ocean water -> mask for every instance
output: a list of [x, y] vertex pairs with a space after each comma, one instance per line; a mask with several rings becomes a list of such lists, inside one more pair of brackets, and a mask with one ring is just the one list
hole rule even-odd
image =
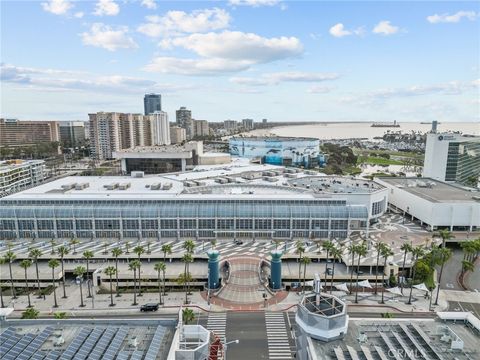
[[[338, 139], [361, 138], [371, 139], [382, 136], [388, 131], [397, 131], [401, 130], [403, 133], [412, 131], [424, 133], [431, 129], [431, 124], [411, 123], [400, 123], [400, 127], [393, 128], [377, 127], [371, 127], [371, 123], [350, 122], [350, 123], [343, 122], [341, 123], [329, 123], [309, 125], [298, 125], [284, 126], [267, 129], [260, 129], [249, 132], [249, 135], [270, 135], [300, 137], [313, 137], [321, 139]], [[480, 122], [474, 122], [464, 123], [456, 122], [457, 123], [440, 123], [438, 126], [438, 132], [458, 131], [464, 134], [476, 135], [480, 136]]]

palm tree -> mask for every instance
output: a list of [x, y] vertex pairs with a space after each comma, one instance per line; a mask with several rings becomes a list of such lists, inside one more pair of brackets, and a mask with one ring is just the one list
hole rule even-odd
[[105, 254], [108, 254], [108, 248], [107, 250], [109, 243], [106, 241], [104, 241], [103, 244], [103, 249], [104, 247], [103, 254], [107, 255]]
[[296, 248], [295, 253], [298, 254], [299, 272], [299, 283], [301, 280], [301, 261], [304, 251], [305, 253], [305, 248], [302, 241], [297, 241], [296, 244]]
[[121, 296], [119, 292], [119, 288], [118, 269], [118, 258], [123, 252], [121, 248], [117, 247], [116, 247], [112, 249], [112, 256], [114, 256], [115, 260], [115, 266], [116, 272], [115, 270], [116, 278], [116, 297], [120, 297]]
[[138, 296], [142, 296], [141, 285], [141, 260], [140, 256], [145, 252], [145, 250], [143, 246], [137, 245], [133, 250], [134, 253], [137, 254], [138, 258], [139, 265], [138, 270], [138, 278], [139, 282], [138, 287], [139, 291]]
[[444, 248], [447, 240], [449, 240], [456, 237], [447, 229], [442, 229], [440, 230], [439, 230], [435, 233], [434, 233], [432, 237], [440, 237], [442, 240], [442, 248]]
[[60, 256], [61, 260], [62, 277], [63, 293], [63, 298], [67, 298], [65, 286], [65, 281], [64, 262], [64, 256], [68, 254], [69, 252], [68, 248], [62, 245], [63, 246], [58, 247], [57, 251]]
[[125, 253], [128, 254], [129, 254], [130, 242], [128, 241], [126, 241], [125, 246], [126, 250]]
[[164, 261], [166, 264], [166, 256], [172, 254], [172, 246], [169, 244], [163, 244], [161, 248], [162, 253], [163, 251], [164, 257]]
[[107, 266], [104, 271], [106, 275], [108, 275], [110, 279], [110, 299], [111, 301], [109, 306], [111, 306], [111, 307], [115, 305], [113, 301], [113, 290], [112, 285], [113, 287], [112, 280], [112, 276], [116, 274], [117, 273], [116, 268], [112, 266]]
[[55, 253], [55, 245], [57, 244], [56, 240], [52, 238], [50, 241], [51, 249], [51, 254], [54, 255]]
[[385, 245], [384, 243], [380, 242], [376, 242], [374, 246], [377, 255], [376, 258], [376, 266], [375, 285], [375, 295], [377, 295], [378, 291], [378, 272], [380, 256], [383, 248]]
[[73, 253], [71, 254], [75, 255], [77, 253], [76, 250], [76, 245], [80, 243], [81, 242], [77, 239], [72, 237], [69, 243], [70, 243], [70, 244], [73, 248]]
[[[404, 253], [403, 261], [402, 272], [403, 277], [405, 278], [405, 266], [407, 254], [411, 252], [413, 247], [412, 246], [412, 245], [408, 243], [404, 243], [400, 248]], [[398, 273], [398, 283], [402, 284], [401, 285], [401, 290], [403, 296], [403, 282], [404, 281], [400, 282], [400, 270]]]
[[301, 264], [305, 265], [304, 266], [303, 279], [303, 293], [305, 293], [306, 281], [306, 269], [307, 265], [311, 263], [311, 259], [309, 257], [305, 256], [301, 258]]
[[151, 244], [151, 241], [147, 241], [147, 254], [151, 254], [151, 250], [150, 248]]
[[140, 263], [139, 260], [131, 260], [129, 264], [129, 270], [134, 272], [134, 299], [133, 306], [138, 305], [137, 301], [136, 300], [136, 277], [137, 269], [141, 268], [140, 267]]
[[[177, 279], [177, 283], [185, 287], [187, 283], [191, 282], [192, 280], [191, 274], [189, 272], [185, 273], [180, 273]], [[188, 303], [188, 292], [184, 292], [186, 293], [185, 302], [186, 303]]]
[[412, 273], [411, 277], [410, 290], [409, 299], [407, 303], [407, 304], [411, 304], [413, 288], [413, 286], [415, 275], [415, 265], [418, 259], [424, 254], [424, 250], [421, 246], [417, 246], [412, 249], [413, 262], [412, 263]]
[[39, 311], [33, 308], [29, 308], [23, 312], [21, 318], [24, 319], [37, 319], [39, 314]]
[[352, 255], [351, 268], [350, 274], [351, 272], [350, 280], [350, 284], [349, 282], [350, 288], [350, 293], [353, 286], [353, 277], [354, 265], [354, 261], [357, 249], [357, 245], [356, 245], [352, 243], [352, 244], [349, 245], [347, 249], [350, 255]]
[[439, 255], [437, 264], [441, 266], [438, 281], [438, 287], [436, 296], [435, 305], [438, 305], [438, 302], [440, 287], [442, 277], [444, 266], [445, 263], [448, 262], [452, 255], [452, 253], [451, 249], [444, 247], [440, 249], [439, 250]]
[[186, 325], [194, 321], [195, 317], [194, 311], [192, 309], [186, 308], [182, 310], [182, 320], [185, 324]]
[[187, 253], [192, 254], [193, 254], [195, 247], [195, 243], [191, 240], [186, 240], [183, 245], [183, 247], [186, 251]]
[[[191, 254], [187, 252], [182, 256], [182, 260], [184, 263], [184, 279], [187, 280], [188, 280], [189, 276], [190, 276], [189, 267], [189, 263], [193, 262], [193, 258]], [[189, 285], [190, 281], [186, 281], [185, 282], [186, 299], [185, 302], [187, 305], [188, 301], [188, 296], [187, 296], [189, 292]]]
[[28, 259], [25, 259], [20, 262], [20, 268], [21, 266], [24, 270], [25, 282], [26, 286], [26, 290], [28, 298], [28, 306], [29, 308], [32, 307], [31, 302], [29, 289], [28, 282], [28, 278], [27, 271], [30, 266], [31, 268], [32, 262], [32, 261]]
[[82, 288], [83, 276], [87, 271], [85, 267], [83, 266], [77, 266], [74, 270], [74, 275], [79, 279], [80, 297], [81, 302], [80, 307], [84, 307], [83, 296]]
[[472, 262], [467, 260], [463, 260], [462, 263], [462, 273], [465, 273], [469, 271], [474, 271], [475, 267], [473, 263]]
[[382, 250], [381, 253], [382, 258], [383, 256], [384, 262], [384, 263], [382, 275], [382, 295], [381, 304], [384, 304], [384, 293], [385, 291], [383, 283], [384, 284], [385, 283], [384, 278], [385, 280], [385, 274], [388, 257], [392, 256], [393, 255], [393, 251], [391, 249], [388, 245], [385, 245]]
[[12, 264], [13, 262], [16, 258], [16, 256], [14, 252], [10, 250], [8, 250], [4, 256], [5, 262], [7, 262], [9, 266], [9, 271], [11, 288], [12, 296], [13, 299], [17, 299], [17, 298], [14, 285], [12, 271]]
[[367, 254], [367, 247], [364, 242], [362, 244], [357, 246], [356, 252], [358, 256], [357, 268], [356, 273], [357, 271], [356, 280], [356, 286], [355, 303], [358, 303], [358, 290], [359, 270], [361, 258]]
[[[3, 288], [1, 282], [0, 283], [0, 298], [1, 308], [5, 308], [4, 300], [3, 295]], [[5, 263], [5, 259], [4, 257], [0, 257], [0, 265], [6, 264]]]
[[161, 279], [161, 272], [163, 272], [163, 285], [165, 288], [165, 274], [166, 266], [164, 262], [159, 262], [154, 265], [154, 270], [158, 271], [157, 272], [158, 278], [158, 286], [159, 296], [159, 300], [160, 306], [163, 302], [162, 303]]
[[90, 285], [88, 281], [90, 272], [89, 271], [89, 263], [90, 259], [94, 257], [94, 253], [92, 251], [88, 250], [87, 250], [83, 252], [83, 257], [86, 261], [86, 278], [87, 282], [88, 296], [86, 297], [90, 298], [92, 297], [90, 287]]
[[212, 249], [215, 249], [216, 248], [217, 240], [215, 239], [211, 239], [210, 244], [211, 242]]
[[333, 262], [331, 278], [331, 284], [330, 293], [332, 293], [333, 286], [333, 282], [335, 269], [335, 264], [336, 260], [340, 260], [340, 259], [342, 255], [342, 251], [340, 248], [334, 247], [333, 247], [331, 251], [331, 254], [333, 258]]
[[327, 274], [328, 262], [330, 251], [334, 248], [334, 244], [332, 241], [328, 240], [322, 244], [323, 251], [324, 250], [326, 250], [326, 255], [325, 274], [325, 287], [327, 283]]
[[58, 307], [57, 299], [56, 294], [55, 275], [55, 271], [54, 269], [60, 265], [60, 262], [56, 259], [51, 259], [48, 261], [48, 265], [52, 270], [52, 281], [54, 297], [54, 306], [52, 307]]
[[31, 249], [29, 253], [29, 257], [32, 258], [35, 264], [36, 270], [36, 278], [37, 282], [38, 294], [37, 298], [41, 298], [41, 290], [39, 277], [38, 260], [42, 253], [39, 249]]

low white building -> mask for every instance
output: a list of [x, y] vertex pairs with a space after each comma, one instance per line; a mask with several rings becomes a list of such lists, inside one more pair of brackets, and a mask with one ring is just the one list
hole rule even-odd
[[30, 160], [26, 161], [22, 160], [12, 160], [10, 161], [0, 161], [0, 197], [19, 191], [29, 186], [37, 185], [43, 182], [46, 176], [45, 160]]
[[389, 189], [388, 196], [390, 205], [404, 213], [406, 215], [419, 220], [421, 224], [426, 226], [432, 231], [438, 228], [448, 227], [451, 231], [456, 230], [472, 231], [476, 229], [480, 228], [480, 191], [472, 190], [429, 178], [406, 178], [385, 177], [374, 179], [377, 183]]

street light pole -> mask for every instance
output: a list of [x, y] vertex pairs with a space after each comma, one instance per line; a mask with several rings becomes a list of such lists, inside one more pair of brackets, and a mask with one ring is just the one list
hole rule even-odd
[[233, 340], [225, 343], [224, 346], [224, 360], [227, 360], [227, 349], [228, 345], [234, 343], [238, 344], [239, 342], [238, 338], [237, 340]]

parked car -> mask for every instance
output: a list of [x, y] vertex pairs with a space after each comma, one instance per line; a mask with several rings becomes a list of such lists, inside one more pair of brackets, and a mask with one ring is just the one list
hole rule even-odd
[[243, 241], [241, 240], [236, 239], [235, 241], [234, 239], [234, 244], [237, 245], [243, 245]]
[[327, 268], [326, 270], [326, 274], [329, 275], [333, 275], [334, 271], [333, 272], [333, 268]]
[[140, 309], [142, 312], [151, 311], [157, 311], [159, 307], [159, 304], [157, 303], [148, 303], [141, 306]]
[[300, 282], [292, 282], [291, 285], [291, 289], [294, 290], [299, 289], [301, 286]]
[[364, 272], [360, 270], [360, 271], [355, 270], [355, 273], [359, 275], [363, 275], [364, 273]]

